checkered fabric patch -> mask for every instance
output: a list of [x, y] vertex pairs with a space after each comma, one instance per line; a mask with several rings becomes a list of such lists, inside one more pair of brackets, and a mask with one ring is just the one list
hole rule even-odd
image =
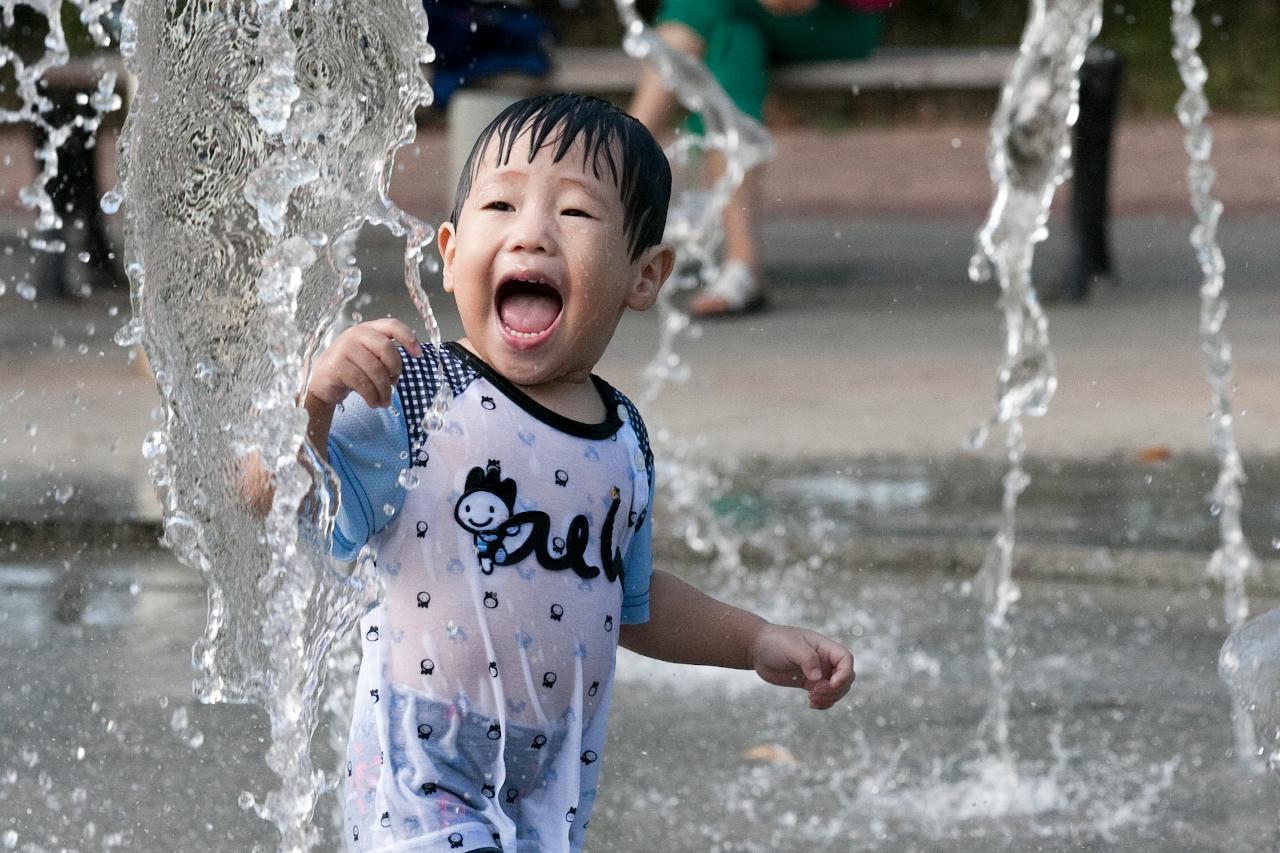
[[437, 349], [424, 343], [422, 357], [413, 357], [402, 347], [398, 347], [404, 368], [396, 386], [403, 406], [413, 466], [425, 466], [427, 459], [424, 446], [427, 437], [422, 425], [424, 417], [440, 389], [440, 371], [442, 365], [446, 383], [454, 396], [460, 395], [479, 373], [447, 348]]
[[646, 472], [652, 490], [654, 483], [654, 460], [646, 428], [642, 418], [637, 408], [628, 398], [615, 388], [613, 392], [617, 402], [626, 412], [627, 418], [639, 441], [641, 450], [644, 456]]

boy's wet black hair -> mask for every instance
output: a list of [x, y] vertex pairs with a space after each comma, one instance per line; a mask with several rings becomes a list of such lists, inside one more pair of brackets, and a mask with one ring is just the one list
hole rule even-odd
[[554, 162], [560, 162], [579, 139], [584, 147], [584, 170], [589, 162], [596, 178], [602, 178], [602, 162], [619, 190], [624, 212], [623, 226], [633, 262], [648, 248], [662, 241], [671, 193], [671, 170], [666, 156], [652, 135], [638, 120], [604, 100], [574, 93], [533, 96], [509, 106], [486, 127], [472, 148], [460, 176], [451, 220], [456, 226], [479, 163], [491, 140], [496, 136], [495, 166], [508, 163], [517, 139], [528, 130], [530, 143], [528, 158], [530, 163], [542, 147], [553, 146]]

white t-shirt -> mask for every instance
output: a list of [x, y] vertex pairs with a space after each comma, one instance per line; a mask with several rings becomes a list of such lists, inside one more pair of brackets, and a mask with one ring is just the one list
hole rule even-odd
[[442, 429], [424, 438], [420, 421], [441, 385], [435, 352], [426, 346], [420, 359], [401, 351], [404, 367], [389, 409], [372, 409], [351, 393], [335, 415], [328, 454], [341, 483], [342, 501], [334, 532], [333, 553], [349, 560], [367, 543], [373, 550], [386, 595], [361, 623], [363, 654], [347, 758], [345, 817], [348, 849], [363, 851], [469, 851], [496, 847], [507, 853], [580, 852], [599, 778], [620, 624], [647, 621], [651, 550], [652, 458], [642, 420], [628, 399], [594, 376], [608, 415], [602, 424], [579, 424], [542, 407], [461, 346], [449, 343], [440, 352], [445, 381], [455, 395]]

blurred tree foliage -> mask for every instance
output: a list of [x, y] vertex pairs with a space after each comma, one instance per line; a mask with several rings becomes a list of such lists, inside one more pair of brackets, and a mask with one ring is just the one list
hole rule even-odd
[[[1209, 70], [1208, 95], [1215, 109], [1225, 111], [1280, 111], [1280, 2], [1276, 0], [1198, 0], [1195, 7], [1204, 32], [1200, 50]], [[1105, 18], [1099, 42], [1119, 50], [1126, 60], [1126, 86], [1122, 108], [1129, 112], [1170, 114], [1182, 88], [1171, 54], [1170, 0], [1104, 0]], [[886, 17], [884, 44], [898, 46], [956, 46], [1018, 43], [1030, 3], [1020, 0], [955, 0], [941, 3], [928, 0], [902, 0]], [[562, 42], [568, 44], [615, 44], [622, 38], [612, 0], [546, 0], [533, 5], [551, 17]], [[639, 9], [651, 21], [658, 4], [657, 0], [639, 0]]]

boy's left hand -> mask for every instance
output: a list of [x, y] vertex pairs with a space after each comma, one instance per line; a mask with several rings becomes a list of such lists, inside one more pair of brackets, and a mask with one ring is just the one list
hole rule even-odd
[[780, 686], [801, 687], [809, 693], [810, 708], [827, 710], [847, 693], [855, 677], [851, 652], [840, 644], [814, 631], [769, 623], [761, 626], [753, 639], [748, 653], [750, 664], [765, 682]]

